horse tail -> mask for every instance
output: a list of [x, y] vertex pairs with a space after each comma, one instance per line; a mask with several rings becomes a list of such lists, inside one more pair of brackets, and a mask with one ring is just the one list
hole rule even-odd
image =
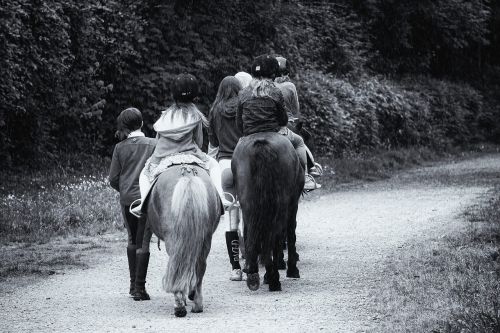
[[261, 250], [265, 253], [272, 250], [274, 238], [281, 230], [281, 225], [279, 225], [279, 213], [284, 213], [287, 207], [283, 205], [283, 195], [281, 189], [283, 185], [280, 181], [281, 177], [278, 162], [279, 159], [278, 152], [273, 149], [268, 140], [264, 139], [257, 139], [254, 143], [249, 155], [250, 174], [255, 176], [252, 178], [253, 186], [250, 187], [255, 191], [251, 195], [248, 218], [245, 222], [245, 226], [248, 230], [248, 239], [249, 249], [253, 249], [260, 252]]
[[171, 206], [173, 233], [171, 236], [173, 241], [172, 246], [173, 250], [168, 262], [166, 273], [163, 279], [163, 287], [168, 292], [184, 292], [193, 290], [197, 283], [197, 262], [202, 254], [205, 236], [210, 224], [205, 222], [209, 220], [209, 202], [208, 191], [205, 184], [201, 178], [197, 176], [183, 176], [177, 183], [173, 192]]

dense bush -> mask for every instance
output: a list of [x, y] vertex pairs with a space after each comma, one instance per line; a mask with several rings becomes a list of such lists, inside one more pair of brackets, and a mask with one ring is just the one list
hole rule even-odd
[[357, 151], [372, 148], [384, 148], [405, 147], [416, 145], [435, 146], [441, 148], [447, 145], [472, 143], [486, 139], [481, 133], [479, 119], [484, 116], [482, 95], [475, 89], [467, 85], [425, 78], [405, 80], [400, 83], [372, 77], [364, 77], [357, 81], [349, 81], [316, 71], [307, 71], [298, 85], [307, 125], [316, 133], [317, 144], [321, 152], [340, 155], [344, 152]]
[[491, 9], [489, 1], [481, 0], [443, 0], [439, 1], [427, 0], [414, 1], [410, 0], [370, 0], [368, 1], [355, 1], [355, 7], [367, 21], [371, 31], [371, 39], [379, 53], [371, 56], [370, 65], [381, 70], [393, 73], [410, 72], [449, 76], [477, 76], [481, 74], [482, 58], [481, 50], [489, 44], [488, 37], [488, 25], [490, 21]]
[[[483, 108], [482, 93], [465, 85], [422, 78], [402, 82], [394, 75], [391, 80], [377, 78], [380, 73], [424, 72], [438, 75], [463, 73], [470, 78], [476, 77], [475, 73], [487, 73], [490, 79], [497, 73], [498, 35], [487, 32], [498, 25], [498, 2], [447, 0], [439, 3], [383, 0], [360, 1], [244, 1], [202, 0], [166, 2], [158, 0], [139, 1], [93, 0], [82, 2], [75, 0], [0, 0], [0, 165], [7, 166], [57, 162], [60, 155], [73, 152], [110, 155], [116, 116], [123, 108], [133, 105], [144, 111], [147, 134], [153, 135], [151, 125], [169, 101], [169, 84], [172, 77], [181, 72], [191, 72], [199, 78], [201, 87], [200, 108], [206, 113], [222, 77], [248, 69], [254, 56], [264, 53], [281, 54], [293, 60], [294, 79], [299, 88], [306, 121], [317, 133], [318, 148], [322, 151], [340, 154], [345, 151], [381, 146], [387, 147], [426, 144], [458, 143], [474, 139], [496, 139], [499, 135], [498, 126], [492, 126], [500, 117], [497, 107]], [[487, 94], [489, 105], [496, 105], [497, 94]]]

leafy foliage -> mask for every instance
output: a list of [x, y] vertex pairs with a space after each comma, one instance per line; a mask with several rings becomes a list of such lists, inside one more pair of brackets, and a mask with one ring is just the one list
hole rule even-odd
[[373, 77], [365, 77], [355, 82], [342, 79], [316, 71], [307, 71], [303, 77], [298, 89], [301, 95], [302, 107], [308, 125], [317, 135], [317, 143], [322, 153], [333, 153], [340, 156], [343, 152], [360, 151], [373, 148], [384, 148], [407, 147], [415, 145], [433, 146], [441, 148], [447, 145], [471, 143], [484, 140], [478, 120], [483, 114], [483, 97], [478, 91], [467, 85], [423, 78], [403, 81], [399, 83]]
[[[464, 84], [437, 81], [419, 76], [416, 80], [402, 80], [393, 74], [418, 73], [446, 76], [454, 80], [461, 75], [472, 80], [480, 75], [492, 80], [498, 76], [499, 39], [494, 29], [500, 20], [498, 3], [478, 0], [414, 1], [375, 0], [365, 1], [247, 1], [199, 0], [166, 2], [158, 0], [91, 0], [83, 2], [72, 0], [0, 0], [0, 162], [2, 166], [51, 164], [69, 152], [110, 155], [116, 116], [124, 108], [134, 106], [143, 111], [147, 134], [153, 135], [152, 125], [161, 110], [170, 103], [170, 81], [177, 73], [190, 72], [200, 79], [201, 93], [198, 102], [202, 111], [207, 112], [222, 78], [242, 70], [247, 72], [254, 56], [265, 53], [280, 54], [292, 60], [294, 79], [298, 86], [308, 123], [315, 132], [320, 151], [339, 154], [349, 150], [422, 144], [460, 143], [472, 139], [498, 139], [500, 131], [494, 124], [500, 119], [498, 107], [484, 108], [483, 93]], [[500, 97], [493, 93], [487, 94], [489, 106], [499, 104], [490, 101]], [[392, 75], [392, 79], [379, 78], [379, 73]], [[457, 111], [446, 109], [457, 104]], [[460, 112], [460, 117], [454, 119], [454, 112]]]

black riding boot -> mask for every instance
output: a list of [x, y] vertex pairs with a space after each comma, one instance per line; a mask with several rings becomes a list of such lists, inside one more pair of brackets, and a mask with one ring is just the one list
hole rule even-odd
[[136, 271], [136, 248], [134, 247], [127, 247], [127, 254], [128, 262], [130, 277], [130, 287], [129, 294], [131, 295], [133, 294], [135, 289]]
[[236, 231], [227, 231], [225, 234], [228, 253], [232, 269], [241, 269], [241, 267], [239, 261], [239, 239], [238, 232]]
[[136, 273], [135, 286], [135, 290], [133, 294], [133, 299], [136, 301], [146, 300], [150, 300], [150, 297], [146, 291], [145, 286], [148, 266], [150, 255], [149, 251], [148, 253], [138, 253], [136, 256]]

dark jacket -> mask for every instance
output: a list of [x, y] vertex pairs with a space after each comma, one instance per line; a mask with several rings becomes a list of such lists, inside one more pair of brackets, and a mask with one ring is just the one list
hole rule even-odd
[[144, 166], [146, 161], [151, 155], [155, 147], [156, 139], [144, 137], [131, 137], [122, 141], [115, 146], [112, 158], [109, 174], [109, 185], [120, 193], [120, 203], [126, 206], [130, 205], [136, 199], [140, 198], [139, 181], [139, 176]]
[[270, 96], [260, 97], [253, 96], [251, 87], [249, 86], [241, 91], [239, 95], [239, 101], [237, 113], [237, 125], [245, 136], [248, 135], [259, 132], [277, 132], [283, 126], [287, 125], [288, 119], [283, 96], [280, 90], [275, 86], [269, 95]]
[[209, 116], [210, 125], [209, 130], [209, 140], [211, 145], [218, 148], [217, 160], [226, 159], [231, 159], [235, 148], [238, 141], [243, 134], [236, 124], [236, 117], [239, 98], [236, 96], [214, 107]]

